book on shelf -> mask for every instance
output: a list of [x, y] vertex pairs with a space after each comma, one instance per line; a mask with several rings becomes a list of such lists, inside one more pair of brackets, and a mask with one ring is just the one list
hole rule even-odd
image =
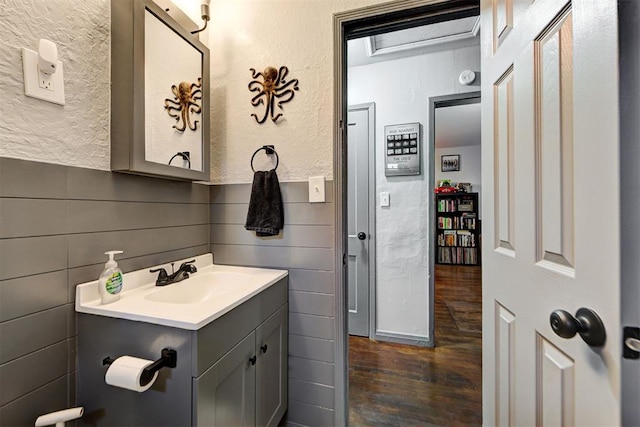
[[454, 230], [445, 230], [444, 233], [445, 242], [445, 246], [457, 246], [457, 232]]
[[455, 228], [454, 224], [455, 220], [449, 217], [439, 217], [438, 220], [438, 228], [443, 229], [451, 229]]
[[478, 263], [478, 253], [476, 248], [450, 247], [438, 247], [438, 262], [444, 264], [463, 264], [474, 265]]
[[459, 202], [457, 209], [458, 211], [463, 212], [473, 212], [473, 202], [471, 201], [464, 201], [460, 203]]
[[440, 212], [455, 212], [456, 210], [456, 204], [455, 200], [451, 199], [450, 200], [444, 199], [442, 199], [438, 201], [437, 206], [437, 211]]
[[462, 228], [469, 230], [475, 230], [476, 228], [476, 214], [474, 213], [463, 213], [461, 217], [461, 220]]
[[475, 241], [475, 235], [468, 230], [458, 230], [457, 233], [457, 245], [463, 247], [474, 247], [476, 246]]

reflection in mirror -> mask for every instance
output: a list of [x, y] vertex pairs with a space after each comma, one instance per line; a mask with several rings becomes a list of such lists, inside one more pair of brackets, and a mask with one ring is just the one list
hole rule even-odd
[[145, 13], [145, 157], [147, 161], [196, 170], [202, 170], [202, 121], [201, 117], [202, 95], [201, 85], [202, 77], [202, 53], [196, 49], [147, 9]]

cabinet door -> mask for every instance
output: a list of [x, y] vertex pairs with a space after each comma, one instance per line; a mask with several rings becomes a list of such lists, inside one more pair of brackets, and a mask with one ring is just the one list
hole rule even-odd
[[256, 368], [256, 426], [277, 426], [286, 411], [287, 405], [288, 322], [288, 304], [286, 304], [259, 326], [256, 330], [256, 350], [258, 357]]
[[255, 426], [255, 359], [251, 360], [255, 355], [255, 332], [252, 332], [200, 376], [194, 380], [194, 425], [201, 426]]

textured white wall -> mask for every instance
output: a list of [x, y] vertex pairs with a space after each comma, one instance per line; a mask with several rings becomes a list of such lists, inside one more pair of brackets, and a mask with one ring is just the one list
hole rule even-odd
[[[110, 9], [108, 0], [1, 0], [0, 5], [0, 89], [3, 98], [0, 104], [0, 156], [98, 169], [108, 170], [110, 147], [109, 135], [110, 41]], [[63, 62], [65, 87], [66, 105], [62, 106], [25, 96], [24, 92], [21, 47], [37, 51], [39, 38], [52, 39], [58, 46], [59, 58]]]
[[[217, 0], [211, 3], [212, 21], [202, 40], [211, 48], [211, 181], [218, 184], [251, 182], [250, 155], [263, 144], [274, 144], [280, 156], [279, 176], [282, 181], [297, 181], [316, 175], [332, 176], [333, 53], [332, 36], [333, 13], [386, 1], [382, 0]], [[110, 0], [2, 0], [0, 4], [0, 87], [3, 101], [0, 105], [0, 156], [106, 170], [110, 169], [109, 117], [110, 113]], [[39, 38], [48, 38], [58, 44], [60, 59], [64, 62], [66, 102], [64, 107], [24, 96], [20, 47], [36, 49]], [[251, 79], [249, 68], [263, 69], [268, 65], [289, 67], [290, 77], [300, 79], [300, 89], [293, 100], [284, 106], [284, 116], [278, 124], [257, 124], [250, 114], [261, 112], [250, 105], [251, 94], [246, 87]], [[194, 21], [199, 22], [199, 0], [174, 0]], [[256, 161], [256, 167], [271, 165], [264, 156]]]
[[[110, 170], [110, 0], [1, 0], [0, 5], [0, 55], [3, 59], [0, 63], [0, 90], [3, 94], [0, 106], [0, 156], [95, 169]], [[63, 61], [66, 105], [61, 106], [25, 96], [24, 91], [21, 47], [37, 50], [39, 38], [52, 39], [58, 46], [59, 59]], [[176, 2], [193, 16], [198, 2], [182, 0]], [[195, 158], [195, 163], [199, 165], [201, 160]]]
[[[377, 332], [423, 337], [428, 336], [428, 276], [430, 227], [428, 213], [433, 191], [428, 184], [428, 139], [429, 97], [478, 90], [478, 88], [462, 86], [458, 82], [458, 74], [465, 69], [480, 70], [480, 52], [477, 46], [427, 54], [414, 57], [349, 68], [348, 73], [348, 105], [370, 102], [376, 103], [376, 193], [390, 192], [391, 207], [379, 208], [379, 196], [376, 204], [377, 272], [376, 284], [377, 296]], [[384, 174], [384, 125], [420, 122], [423, 126], [423, 171], [420, 176], [387, 178]]]
[[[281, 161], [277, 171], [280, 181], [306, 180], [309, 176], [323, 175], [332, 178], [333, 110], [333, 39], [332, 21], [334, 13], [384, 1], [378, 0], [302, 0], [293, 1], [271, 0], [216, 0], [211, 3], [212, 17], [209, 46], [211, 50], [211, 103], [212, 107], [211, 150], [211, 182], [218, 184], [251, 182], [253, 177], [250, 165], [251, 154], [264, 144], [274, 144]], [[299, 90], [292, 101], [283, 105], [284, 116], [275, 124], [269, 119], [260, 126], [250, 115], [255, 112], [260, 117], [264, 110], [252, 107], [250, 101], [252, 94], [246, 87], [251, 80], [249, 69], [254, 68], [261, 71], [268, 66], [278, 67], [285, 65], [290, 69], [289, 77], [299, 79]], [[263, 154], [256, 157], [256, 167], [265, 168], [272, 166]]]

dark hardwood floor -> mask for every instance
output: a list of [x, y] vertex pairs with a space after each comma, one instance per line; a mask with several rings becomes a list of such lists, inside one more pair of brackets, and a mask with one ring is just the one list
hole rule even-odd
[[351, 336], [349, 340], [349, 393], [350, 405], [349, 420], [351, 426], [462, 426], [482, 424], [481, 319], [481, 267], [436, 265], [435, 318], [435, 348], [425, 348], [391, 343], [373, 342], [366, 338]]

